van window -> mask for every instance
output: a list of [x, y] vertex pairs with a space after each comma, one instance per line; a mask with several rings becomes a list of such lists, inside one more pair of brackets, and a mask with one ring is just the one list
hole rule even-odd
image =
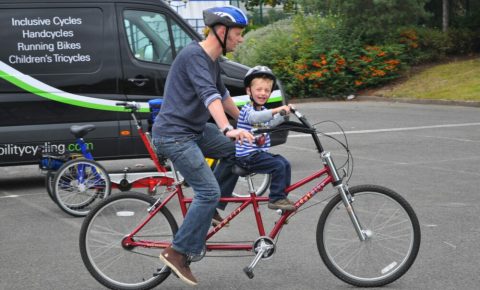
[[[172, 38], [170, 36], [170, 32], [167, 19], [165, 15], [159, 13], [146, 11], [126, 10], [124, 13], [124, 24], [130, 49], [135, 58], [144, 61], [166, 64], [171, 64], [174, 57], [174, 53], [178, 53], [185, 46], [193, 40], [177, 23], [172, 23]], [[171, 39], [173, 38], [174, 42], [172, 46]]]
[[192, 39], [178, 24], [174, 23], [172, 26], [173, 37], [175, 46], [176, 53], [178, 54], [179, 51], [191, 42], [193, 41]]

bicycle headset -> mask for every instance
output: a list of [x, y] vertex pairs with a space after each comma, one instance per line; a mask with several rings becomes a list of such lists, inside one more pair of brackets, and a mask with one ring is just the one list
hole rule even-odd
[[[226, 6], [224, 7], [216, 7], [204, 10], [203, 15], [204, 22], [206, 26], [210, 27], [222, 47], [223, 55], [227, 54], [226, 53], [226, 45], [228, 33], [231, 28], [236, 27], [241, 28], [245, 28], [248, 24], [248, 19], [246, 15], [243, 11], [236, 7], [232, 6]], [[214, 28], [217, 25], [223, 25], [226, 27], [226, 31], [223, 42], [220, 38]]]
[[[252, 68], [251, 68], [246, 74], [244, 78], [244, 84], [245, 88], [250, 87], [252, 80], [256, 78], [267, 78], [273, 81], [271, 90], [273, 91], [276, 82], [276, 78], [271, 69], [266, 66], [256, 66]], [[260, 106], [255, 101], [250, 92], [250, 100], [253, 102], [254, 106]]]

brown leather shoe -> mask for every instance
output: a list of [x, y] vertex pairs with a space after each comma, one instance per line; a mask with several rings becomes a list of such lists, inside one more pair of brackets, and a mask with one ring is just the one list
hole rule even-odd
[[170, 246], [163, 251], [159, 256], [160, 260], [172, 270], [173, 270], [178, 277], [186, 283], [190, 285], [194, 286], [198, 283], [196, 279], [193, 275], [187, 262], [186, 256], [176, 251]]

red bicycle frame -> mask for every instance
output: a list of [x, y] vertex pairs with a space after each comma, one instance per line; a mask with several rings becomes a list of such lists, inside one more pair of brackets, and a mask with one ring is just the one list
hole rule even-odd
[[[223, 228], [228, 223], [241, 213], [247, 206], [252, 205], [258, 230], [259, 236], [265, 236], [266, 234], [259, 206], [259, 202], [268, 202], [268, 197], [260, 197], [255, 195], [255, 193], [250, 193], [250, 197], [238, 197], [220, 198], [220, 202], [237, 203], [241, 204], [236, 208], [218, 225], [209, 231], [206, 238], [207, 242], [206, 247], [207, 251], [216, 250], [252, 250], [253, 246], [252, 243], [247, 244], [243, 243], [223, 243], [209, 244], [208, 240]], [[192, 203], [193, 199], [184, 197], [181, 185], [176, 185], [176, 189], [172, 192], [159, 204], [160, 200], [151, 207], [148, 215], [143, 222], [128, 235], [123, 239], [123, 245], [127, 247], [167, 248], [171, 243], [171, 241], [162, 241], [140, 240], [134, 238], [137, 233], [167, 204], [172, 200], [174, 196], [178, 196], [182, 216], [185, 217], [187, 210], [187, 205]], [[297, 182], [289, 186], [285, 191], [288, 193], [304, 185], [309, 182], [322, 176], [327, 175], [322, 181], [317, 184], [308, 192], [295, 202], [295, 207], [298, 209], [312, 198], [326, 186], [331, 183], [333, 179], [327, 166], [324, 166], [324, 168]], [[296, 211], [285, 211], [277, 221], [268, 235], [271, 239], [275, 238], [287, 220]]]

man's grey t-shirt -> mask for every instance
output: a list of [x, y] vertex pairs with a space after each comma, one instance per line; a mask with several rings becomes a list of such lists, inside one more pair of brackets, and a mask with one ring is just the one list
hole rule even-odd
[[183, 136], [202, 133], [209, 118], [210, 114], [207, 108], [210, 103], [217, 99], [223, 99], [230, 95], [220, 76], [220, 66], [218, 60], [213, 61], [203, 49], [198, 42], [192, 42], [187, 46], [178, 54], [173, 63], [166, 80], [163, 102], [159, 113], [155, 120], [152, 131], [154, 136]]

